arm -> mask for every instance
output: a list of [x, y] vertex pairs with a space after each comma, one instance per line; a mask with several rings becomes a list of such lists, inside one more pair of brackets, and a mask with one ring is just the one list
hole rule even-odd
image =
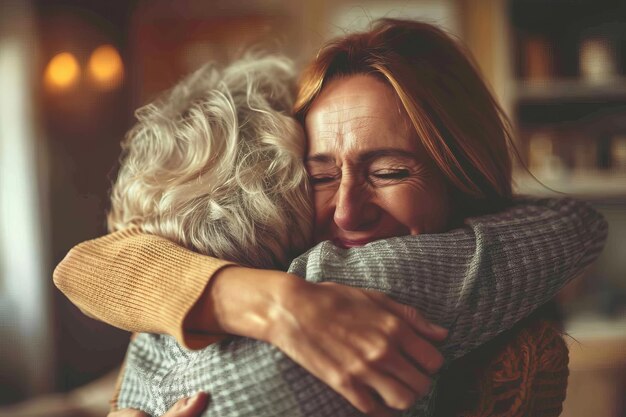
[[[462, 339], [468, 345], [455, 347], [463, 352], [507, 328], [550, 297], [599, 254], [607, 233], [606, 222], [585, 204], [571, 200], [548, 199], [518, 206], [500, 214], [469, 219], [469, 227], [444, 234], [397, 238], [373, 243], [365, 247], [345, 251], [325, 242], [294, 261], [290, 271], [316, 282], [327, 279], [344, 284], [382, 290], [404, 303], [419, 306], [424, 313], [441, 324], [450, 325], [459, 317], [448, 342], [449, 346]], [[239, 268], [225, 268], [229, 263], [195, 253], [159, 237], [143, 234], [137, 229], [130, 229], [77, 245], [55, 269], [54, 283], [85, 313], [122, 329], [171, 334], [185, 347], [199, 348], [222, 338], [225, 327], [237, 334], [261, 338], [258, 322], [267, 310], [281, 301], [275, 297], [282, 289], [295, 286], [290, 277], [280, 273]], [[490, 318], [489, 325], [471, 330], [470, 321], [487, 313]], [[207, 283], [217, 275], [221, 275], [219, 297]], [[465, 314], [469, 306], [479, 308], [470, 315]], [[251, 311], [243, 323], [241, 311]], [[283, 298], [288, 300], [299, 287]], [[239, 297], [236, 303], [226, 303], [233, 298]]]
[[210, 316], [204, 318], [204, 330], [215, 329], [217, 334], [206, 331], [203, 335], [183, 331], [185, 319], [195, 303], [202, 296], [210, 278], [226, 266], [232, 263], [201, 255], [186, 249], [160, 237], [144, 234], [136, 227], [110, 234], [101, 238], [81, 243], [72, 249], [54, 271], [54, 283], [64, 294], [88, 316], [99, 319], [116, 327], [133, 332], [150, 332], [172, 334], [185, 346], [205, 346], [223, 337], [210, 320]]
[[[515, 227], [528, 232], [529, 236], [533, 236], [535, 232], [544, 234], [544, 246], [538, 245], [542, 248], [547, 247], [554, 247], [556, 251], [567, 249], [568, 245], [571, 245], [572, 239], [576, 242], [582, 242], [582, 249], [578, 251], [574, 255], [570, 256], [566, 253], [563, 265], [570, 261], [574, 262], [577, 266], [562, 271], [556, 270], [550, 272], [554, 274], [565, 273], [574, 273], [577, 268], [579, 269], [591, 261], [599, 252], [606, 233], [606, 225], [602, 219], [585, 205], [581, 203], [562, 201], [543, 201], [543, 206], [539, 204], [524, 206], [520, 213], [520, 208], [510, 210], [507, 216], [496, 216], [493, 221], [494, 227], [502, 228], [507, 222], [510, 227]], [[282, 369], [286, 372], [296, 366], [286, 358], [282, 353], [276, 352], [268, 352], [258, 351], [259, 357], [251, 358], [252, 363], [260, 363], [270, 367], [276, 371]], [[301, 386], [308, 391], [305, 393], [300, 392], [299, 395], [304, 395], [303, 401], [311, 396], [315, 397], [322, 394], [325, 397], [330, 394], [326, 385], [323, 389], [310, 391], [311, 384], [318, 380], [306, 372], [304, 376], [298, 374], [298, 380], [308, 381]], [[309, 269], [311, 279], [316, 279], [315, 276], [314, 264], [311, 260], [311, 255], [315, 253], [315, 249], [299, 259], [300, 264], [305, 266], [305, 270]], [[237, 355], [237, 359], [243, 361], [238, 369], [243, 370], [240, 372], [227, 374], [222, 376], [228, 378], [235, 378], [236, 382], [240, 378], [247, 380], [245, 377], [246, 373], [245, 356]], [[428, 237], [424, 235], [425, 242], [421, 242], [422, 246], [418, 246], [417, 249], [425, 249], [424, 245], [433, 244], [436, 248], [438, 244], [433, 236]], [[281, 379], [275, 380], [276, 385], [266, 386], [261, 385], [256, 389], [269, 389], [273, 387], [277, 389], [277, 393], [281, 392], [279, 388]], [[451, 264], [464, 264], [467, 270], [467, 256], [464, 261], [455, 261], [455, 258], [459, 257], [458, 254], [452, 257]], [[473, 242], [480, 241], [490, 235], [482, 233], [475, 238]], [[449, 244], [454, 246], [456, 241], [460, 236], [453, 233], [453, 239], [449, 239]], [[396, 288], [389, 292], [392, 294], [404, 285], [406, 281], [399, 281]], [[526, 271], [526, 275], [537, 273], [537, 271], [531, 268]], [[286, 381], [287, 387], [292, 387], [292, 381], [297, 379], [289, 379]], [[474, 242], [475, 246], [469, 245], [472, 255], [477, 246]], [[245, 349], [245, 352], [252, 354], [256, 348]], [[369, 267], [376, 268], [378, 263], [372, 261]], [[515, 270], [506, 272], [514, 273], [513, 279], [516, 279], [515, 274], [521, 272]], [[224, 386], [214, 388], [218, 390], [216, 392], [224, 391]], [[419, 237], [407, 238], [402, 239], [415, 240], [420, 241]], [[525, 215], [518, 219], [513, 218], [515, 215]], [[360, 251], [371, 247], [373, 245], [369, 245], [365, 248], [357, 249]], [[568, 277], [561, 277], [563, 284]], [[484, 256], [485, 252], [483, 250], [482, 255], [477, 251], [478, 256]], [[478, 263], [483, 267], [490, 263]], [[417, 290], [413, 287], [408, 287], [407, 290]], [[472, 226], [474, 231], [481, 228]], [[415, 257], [415, 253], [410, 253], [411, 257]], [[222, 280], [225, 284], [230, 282], [227, 280]], [[482, 221], [489, 223], [485, 217]], [[545, 233], [548, 229], [553, 229], [552, 231]], [[481, 224], [481, 221], [477, 221], [476, 225]], [[268, 362], [268, 357], [274, 358]], [[583, 254], [581, 257], [576, 257], [577, 255]], [[419, 258], [414, 261], [419, 263]], [[229, 269], [224, 269], [224, 274]], [[269, 376], [268, 381], [273, 380]], [[230, 344], [228, 350], [232, 348]], [[288, 365], [284, 365], [286, 360]], [[215, 371], [220, 371], [217, 367]], [[503, 241], [508, 244], [507, 240]], [[526, 214], [529, 218], [525, 218]], [[562, 218], [558, 216], [566, 216]], [[427, 260], [426, 264], [430, 264]], [[367, 261], [363, 264], [367, 265]], [[348, 279], [352, 279], [353, 275]], [[223, 394], [227, 397], [227, 393]]]
[[554, 296], [560, 288], [576, 276], [599, 255], [607, 236], [607, 222], [586, 203], [568, 199], [529, 200], [498, 214], [468, 219], [467, 227], [443, 234], [411, 236], [374, 242], [362, 248], [346, 250], [338, 248], [327, 242], [320, 244], [294, 262], [290, 271], [305, 275], [308, 281], [319, 282], [328, 279], [341, 284], [383, 291], [401, 303], [413, 306], [423, 313], [427, 319], [450, 329], [450, 333], [442, 348], [444, 354], [449, 360], [461, 356], [507, 329]]
[[[425, 282], [436, 287], [414, 285], [405, 281], [371, 281], [379, 278], [367, 278], [370, 282], [361, 285], [383, 289], [393, 294], [410, 293], [417, 301], [425, 299], [419, 293], [442, 294], [436, 283], [449, 267], [486, 273], [495, 289], [489, 292], [476, 294], [475, 279], [467, 272], [469, 282], [453, 288], [454, 300], [430, 301], [435, 311], [440, 304], [453, 308], [449, 316], [442, 310], [440, 319], [463, 324], [458, 317], [460, 311], [481, 316], [501, 302], [502, 294], [515, 290], [531, 296], [530, 301], [525, 302], [513, 297], [507, 300], [519, 306], [502, 312], [495, 308], [496, 322], [502, 321], [502, 327], [508, 326], [535, 303], [540, 303], [555, 291], [599, 253], [606, 234], [606, 222], [584, 204], [565, 200], [559, 202], [545, 201], [509, 210], [506, 215], [493, 216], [487, 227], [482, 219], [470, 220], [471, 229], [454, 232], [440, 246], [448, 250], [474, 246], [475, 254], [444, 262], [431, 261], [431, 267], [420, 272], [434, 273], [436, 279], [426, 276]], [[209, 347], [192, 358], [191, 363], [179, 362], [169, 368], [164, 379], [156, 374], [155, 386], [162, 387], [165, 406], [197, 389], [208, 390], [213, 398], [206, 415], [242, 415], [268, 416], [278, 412], [294, 416], [355, 415], [356, 411], [335, 392], [289, 359], [284, 353], [267, 343], [243, 338], [237, 338]], [[403, 271], [412, 268], [411, 264], [398, 265], [398, 261], [388, 263], [384, 255], [400, 250], [396, 238], [386, 242], [378, 242], [358, 250], [338, 251], [322, 244], [294, 263], [294, 268], [304, 268], [307, 278], [315, 279], [319, 272], [316, 265], [348, 263], [352, 266], [344, 271], [347, 279], [352, 280], [355, 267], [360, 272], [377, 272], [372, 268], [387, 268], [386, 274], [396, 278], [393, 268]], [[157, 356], [154, 349], [169, 352], [174, 357], [180, 357], [180, 351], [166, 339], [160, 338], [157, 346], [145, 341], [135, 346], [134, 358], [140, 362]], [[430, 236], [398, 239], [414, 250], [429, 253], [427, 246], [433, 245], [431, 256], [439, 253]], [[454, 349], [467, 349], [471, 344], [453, 333], [446, 349], [451, 357], [458, 356]], [[523, 255], [540, 257], [540, 268], [520, 267], [526, 265]], [[429, 397], [424, 397], [411, 411], [424, 414], [429, 406]], [[512, 258], [507, 250], [496, 251], [503, 239], [518, 250]], [[496, 237], [505, 223], [510, 227], [513, 222], [522, 229]], [[543, 230], [544, 237], [524, 236], [529, 225], [536, 232]], [[493, 252], [488, 263], [479, 245], [488, 245]], [[553, 233], [564, 238], [563, 242], [549, 240]], [[493, 270], [514, 276], [493, 277]], [[335, 265], [334, 271], [342, 279], [343, 270]], [[484, 298], [500, 300], [484, 306]], [[384, 257], [382, 262], [373, 262], [374, 255]], [[519, 214], [524, 214], [524, 220], [510, 220]], [[455, 326], [463, 336], [464, 326]], [[322, 262], [314, 262], [317, 256], [324, 258]], [[127, 404], [137, 407], [143, 406], [137, 402]], [[370, 250], [372, 257], [362, 256]], [[245, 398], [235, 392], [246, 392]], [[194, 378], [188, 378], [192, 368]], [[354, 258], [356, 252], [362, 252], [359, 257]], [[340, 263], [334, 256], [343, 257]], [[546, 231], [546, 224], [553, 230]], [[534, 276], [542, 278], [539, 283]]]

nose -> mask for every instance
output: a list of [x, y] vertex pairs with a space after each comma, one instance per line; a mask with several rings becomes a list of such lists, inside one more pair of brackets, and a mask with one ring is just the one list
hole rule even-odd
[[374, 198], [366, 185], [356, 183], [352, 178], [344, 176], [341, 180], [336, 196], [336, 204], [334, 214], [334, 222], [340, 229], [348, 231], [358, 231], [365, 230], [376, 222], [380, 214], [372, 200]]

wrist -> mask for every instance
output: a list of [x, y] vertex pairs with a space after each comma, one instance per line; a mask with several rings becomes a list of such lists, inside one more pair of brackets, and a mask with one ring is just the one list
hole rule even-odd
[[291, 287], [291, 281], [301, 281], [282, 271], [270, 270], [263, 270], [234, 266], [228, 266], [217, 272], [210, 281], [201, 299], [190, 313], [190, 324], [200, 327], [200, 331], [212, 333], [216, 332], [248, 337], [269, 342], [272, 326], [273, 312], [279, 309], [278, 304], [282, 298], [281, 294], [285, 292], [285, 287]]
[[295, 313], [306, 308], [307, 295], [313, 284], [289, 274], [284, 274], [288, 277], [277, 282], [274, 288], [274, 299], [266, 311], [266, 322], [265, 331], [262, 340], [270, 343], [281, 348], [281, 342], [285, 337], [289, 335], [290, 331], [301, 327], [300, 321]]

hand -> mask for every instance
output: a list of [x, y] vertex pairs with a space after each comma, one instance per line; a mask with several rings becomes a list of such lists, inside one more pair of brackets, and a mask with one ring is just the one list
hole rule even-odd
[[291, 358], [348, 400], [352, 405], [365, 414], [380, 416], [391, 415], [392, 411], [408, 409], [415, 401], [430, 391], [430, 375], [439, 370], [443, 363], [443, 356], [430, 342], [444, 340], [448, 333], [445, 329], [429, 324], [414, 308], [397, 303], [383, 293], [355, 288], [332, 283], [315, 284], [300, 280], [291, 280], [278, 297], [279, 302], [268, 312], [270, 325], [267, 341], [275, 345]]
[[[207, 406], [208, 400], [208, 395], [205, 393], [200, 393], [188, 398], [184, 398], [175, 403], [162, 417], [199, 417]], [[130, 409], [122, 409], [117, 411], [109, 413], [106, 417], [151, 417], [146, 413], [138, 410]]]
[[261, 270], [233, 266], [222, 269], [215, 275], [186, 319], [185, 330], [201, 332], [222, 332], [265, 341], [278, 347], [297, 363], [340, 394], [361, 412], [374, 416], [388, 416], [395, 410], [406, 409], [430, 390], [430, 375], [441, 367], [444, 359], [431, 343], [445, 339], [447, 330], [431, 325], [413, 308], [397, 303], [382, 293], [329, 283], [313, 284], [281, 271]]

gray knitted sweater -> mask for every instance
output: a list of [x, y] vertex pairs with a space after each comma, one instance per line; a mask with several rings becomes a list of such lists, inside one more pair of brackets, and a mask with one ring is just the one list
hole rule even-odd
[[[607, 225], [603, 217], [584, 203], [569, 199], [525, 200], [500, 214], [467, 219], [466, 227], [442, 234], [398, 237], [374, 242], [363, 247], [343, 250], [327, 242], [319, 244], [293, 261], [288, 271], [312, 282], [333, 281], [341, 284], [382, 291], [399, 302], [416, 307], [430, 320], [451, 330], [441, 349], [448, 362], [461, 356], [507, 329], [554, 296], [556, 292], [599, 255], [607, 235]], [[204, 416], [291, 416], [332, 417], [362, 415], [339, 395], [307, 372], [272, 345], [247, 338], [231, 337], [197, 352], [184, 349], [170, 335], [140, 334], [129, 346], [118, 405], [143, 410], [152, 415], [161, 415], [179, 399], [199, 391], [210, 392], [210, 402]], [[404, 415], [428, 416], [436, 384], [432, 391]]]

